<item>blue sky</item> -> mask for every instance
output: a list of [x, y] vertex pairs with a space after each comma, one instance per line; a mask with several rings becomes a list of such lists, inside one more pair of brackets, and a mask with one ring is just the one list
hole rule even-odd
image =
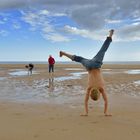
[[0, 61], [47, 61], [49, 55], [51, 54], [58, 61], [67, 61], [67, 58], [59, 58], [58, 52], [61, 50], [74, 54], [80, 55], [87, 58], [91, 58], [97, 53], [106, 37], [108, 34], [108, 30], [111, 28], [115, 29], [115, 33], [113, 37], [113, 41], [110, 47], [105, 56], [104, 61], [140, 61], [140, 4], [139, 0], [128, 1], [126, 0], [82, 0], [70, 0], [72, 1], [64, 0], [9, 0], [1, 0], [0, 3]]

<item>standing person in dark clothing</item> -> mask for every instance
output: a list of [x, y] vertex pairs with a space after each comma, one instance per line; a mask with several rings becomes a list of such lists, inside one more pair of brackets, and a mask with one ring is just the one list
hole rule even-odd
[[53, 75], [54, 69], [55, 60], [50, 54], [49, 56], [48, 60], [49, 68], [49, 74], [52, 72]]

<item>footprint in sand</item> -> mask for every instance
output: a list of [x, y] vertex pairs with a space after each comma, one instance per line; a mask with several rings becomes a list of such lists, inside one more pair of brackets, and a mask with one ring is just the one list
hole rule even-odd
[[33, 136], [35, 137], [33, 138], [38, 138], [40, 136], [37, 134]]
[[24, 115], [21, 113], [14, 113], [14, 115], [19, 116]]
[[68, 129], [64, 129], [66, 128], [62, 129], [62, 131], [68, 131]]
[[78, 125], [82, 126], [84, 124], [82, 123], [78, 123]]
[[51, 117], [48, 119], [53, 120], [56, 118]]
[[100, 122], [95, 121], [93, 122], [89, 122], [93, 124], [98, 124]]
[[50, 131], [55, 131], [55, 129], [50, 129]]

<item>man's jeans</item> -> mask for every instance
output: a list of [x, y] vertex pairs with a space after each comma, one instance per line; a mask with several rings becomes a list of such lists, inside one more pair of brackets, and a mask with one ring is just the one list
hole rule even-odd
[[92, 59], [87, 59], [80, 56], [73, 55], [72, 61], [75, 61], [80, 63], [88, 70], [101, 68], [102, 63], [103, 65], [103, 60], [105, 53], [107, 50], [109, 46], [112, 41], [112, 38], [111, 37], [107, 37], [107, 38], [104, 42], [101, 48], [97, 54], [96, 53], [96, 57], [95, 55]]

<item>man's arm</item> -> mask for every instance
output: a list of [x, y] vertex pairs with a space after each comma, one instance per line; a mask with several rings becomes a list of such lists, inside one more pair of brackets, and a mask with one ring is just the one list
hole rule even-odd
[[84, 107], [85, 105], [85, 113], [80, 115], [83, 116], [88, 116], [88, 103], [90, 91], [90, 89], [87, 89], [87, 92], [85, 96]]
[[107, 96], [103, 88], [101, 92], [104, 100], [104, 112], [105, 116], [112, 116], [112, 115], [107, 113], [108, 109], [108, 101]]
[[55, 65], [55, 59], [53, 59], [54, 63]]

